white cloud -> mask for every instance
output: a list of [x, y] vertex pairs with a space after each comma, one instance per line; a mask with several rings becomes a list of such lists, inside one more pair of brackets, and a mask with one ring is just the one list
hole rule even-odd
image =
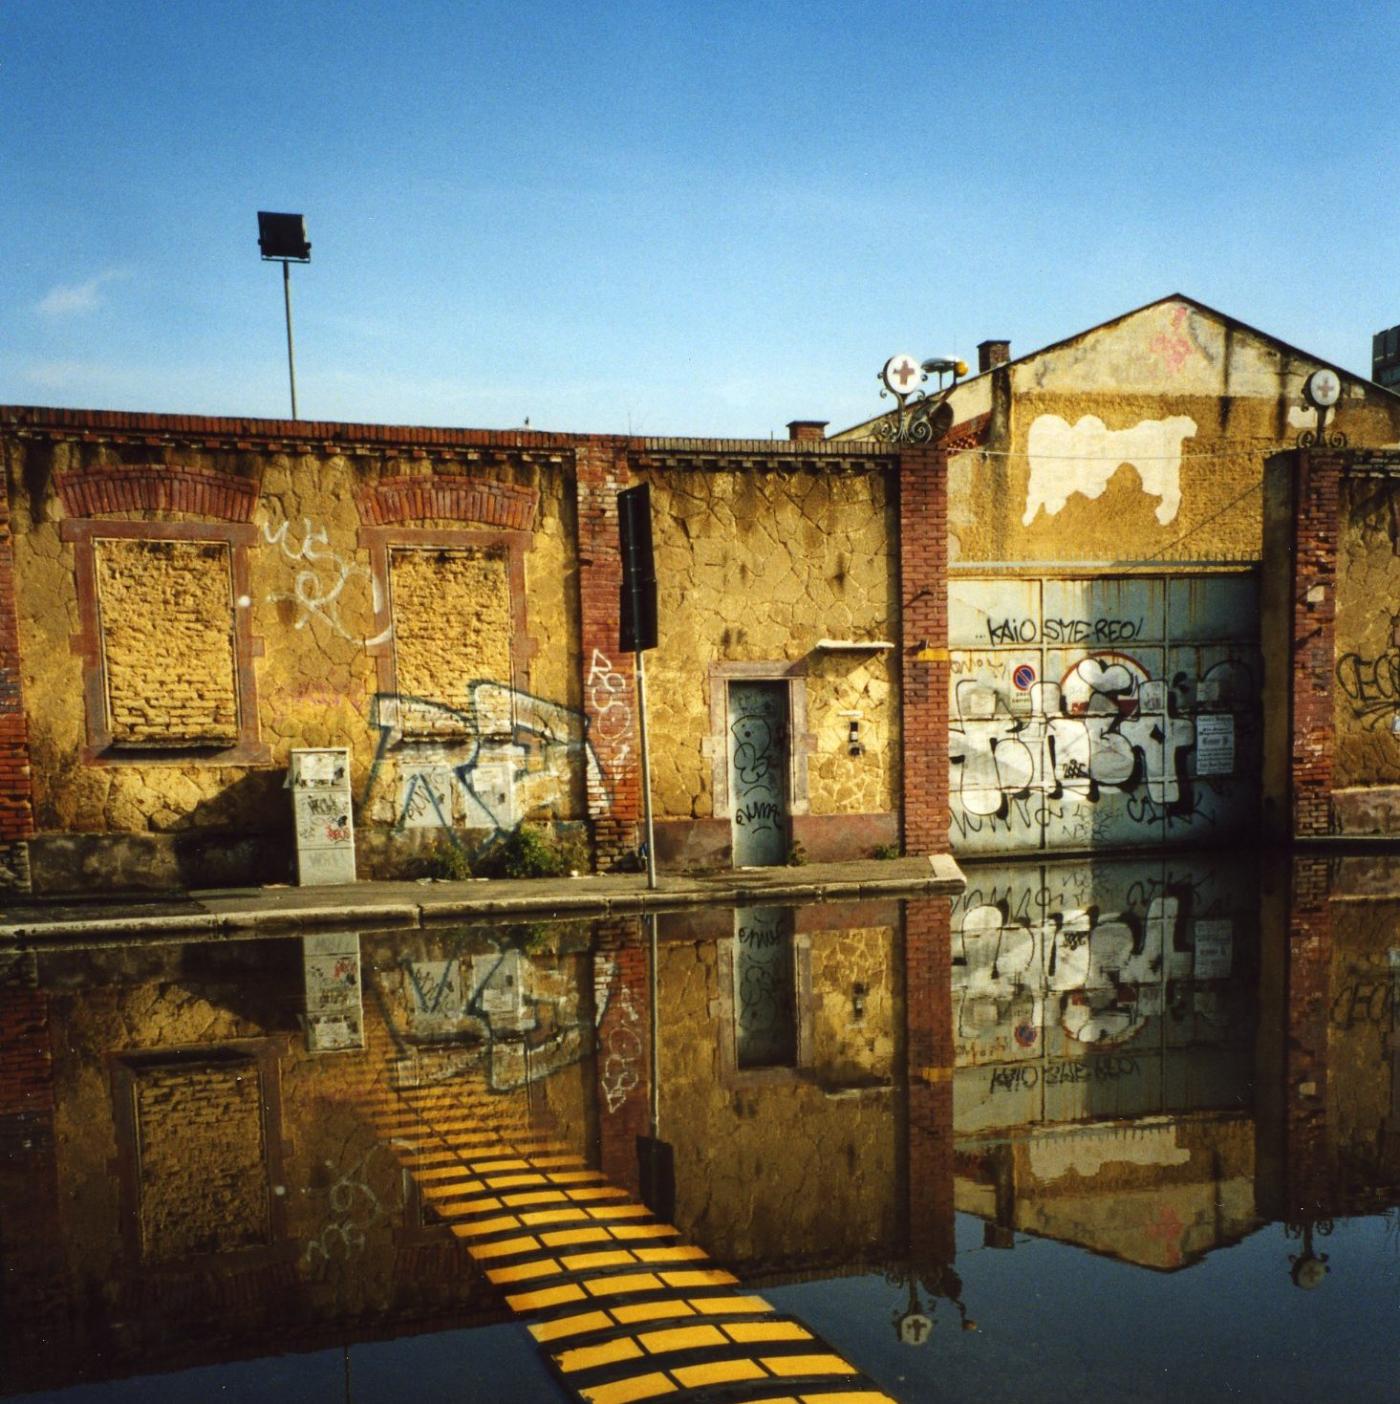
[[95, 310], [104, 303], [103, 288], [105, 284], [122, 279], [129, 275], [123, 270], [112, 268], [84, 282], [75, 284], [60, 284], [51, 289], [35, 306], [38, 313], [46, 317], [64, 317], [81, 315]]

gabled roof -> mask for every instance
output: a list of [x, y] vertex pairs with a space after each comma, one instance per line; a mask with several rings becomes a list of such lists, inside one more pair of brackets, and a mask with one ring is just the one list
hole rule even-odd
[[[1156, 299], [1010, 360], [1003, 365], [1014, 367], [1065, 347], [1095, 333], [1112, 328], [1145, 312], [1168, 303], [1179, 302], [1271, 345], [1291, 356], [1334, 371], [1345, 380], [1365, 385], [1400, 403], [1400, 393], [1286, 342], [1183, 293], [1176, 292]], [[880, 422], [896, 412], [888, 409], [839, 431], [838, 435], [851, 435], [854, 430]], [[967, 386], [995, 372], [989, 369], [959, 381], [944, 394], [951, 394], [953, 389]]]

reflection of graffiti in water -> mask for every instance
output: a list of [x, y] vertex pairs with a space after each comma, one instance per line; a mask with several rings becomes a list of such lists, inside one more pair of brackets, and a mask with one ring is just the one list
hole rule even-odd
[[644, 1047], [641, 1029], [641, 1018], [628, 987], [614, 961], [605, 957], [600, 959], [596, 984], [597, 1024], [601, 1028], [605, 1017], [615, 1002], [617, 1012], [601, 1042], [598, 1051], [601, 1067], [600, 1081], [607, 1113], [615, 1114], [640, 1082], [640, 1070]]
[[960, 1039], [974, 1044], [986, 1039], [1001, 1043], [1008, 1030], [1017, 1049], [1035, 1049], [1046, 1025], [1055, 1023], [1073, 1042], [1093, 1046], [1117, 1046], [1131, 1041], [1152, 1016], [1164, 1013], [1168, 999], [1185, 1000], [1189, 981], [1195, 1015], [1211, 1023], [1230, 1017], [1212, 992], [1199, 988], [1199, 983], [1227, 978], [1235, 967], [1233, 918], [1212, 916], [1185, 921], [1179, 895], [1134, 883], [1132, 899], [1118, 912], [1099, 909], [1090, 892], [1062, 902], [1041, 894], [973, 890], [962, 900], [953, 950], [953, 987]]
[[[392, 1214], [401, 1210], [404, 1202], [401, 1177], [395, 1172], [398, 1194], [396, 1200], [386, 1204], [370, 1184], [371, 1167], [377, 1156], [388, 1153], [388, 1147], [377, 1143], [331, 1184], [328, 1199], [328, 1221], [318, 1235], [307, 1242], [301, 1261], [307, 1268], [324, 1267], [337, 1259], [344, 1260], [362, 1251], [372, 1230]], [[335, 1169], [332, 1161], [325, 1161], [326, 1169]]]
[[795, 1058], [795, 976], [792, 943], [781, 912], [751, 909], [736, 916], [735, 972], [738, 1061], [742, 1067], [791, 1064]]
[[1330, 1009], [1330, 1021], [1335, 1028], [1346, 1030], [1361, 1026], [1400, 1030], [1400, 1003], [1397, 999], [1396, 988], [1400, 970], [1352, 972], [1333, 997]]
[[437, 960], [404, 959], [398, 967], [398, 987], [385, 983], [384, 972], [374, 971], [375, 987], [400, 1050], [414, 1063], [413, 1078], [419, 1083], [457, 1077], [469, 1068], [484, 1073], [489, 1090], [506, 1093], [547, 1078], [583, 1059], [591, 1041], [590, 1032], [580, 1020], [579, 991], [567, 971], [545, 967], [514, 946], [502, 943], [487, 951]]

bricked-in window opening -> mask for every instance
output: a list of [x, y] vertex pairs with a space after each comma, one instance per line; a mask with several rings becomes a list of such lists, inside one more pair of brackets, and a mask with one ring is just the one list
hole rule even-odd
[[146, 749], [228, 748], [239, 740], [238, 687], [229, 545], [222, 542], [121, 538], [94, 541], [95, 571], [108, 728], [112, 747]]
[[517, 625], [512, 597], [510, 564], [505, 547], [391, 548], [389, 552], [394, 661], [402, 732], [406, 738], [423, 739], [469, 735], [474, 729], [473, 689], [480, 683], [491, 683], [508, 690], [512, 685], [512, 644]]
[[217, 1056], [139, 1064], [132, 1069], [131, 1089], [136, 1137], [139, 1233], [142, 1262], [169, 1263], [210, 1254], [236, 1252], [269, 1244], [272, 1234], [261, 1071], [254, 1057]]

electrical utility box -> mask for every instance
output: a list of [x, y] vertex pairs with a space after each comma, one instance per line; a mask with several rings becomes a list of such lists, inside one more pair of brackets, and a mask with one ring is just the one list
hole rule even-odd
[[299, 885], [322, 885], [354, 883], [356, 874], [348, 748], [292, 749], [287, 785], [292, 791]]

